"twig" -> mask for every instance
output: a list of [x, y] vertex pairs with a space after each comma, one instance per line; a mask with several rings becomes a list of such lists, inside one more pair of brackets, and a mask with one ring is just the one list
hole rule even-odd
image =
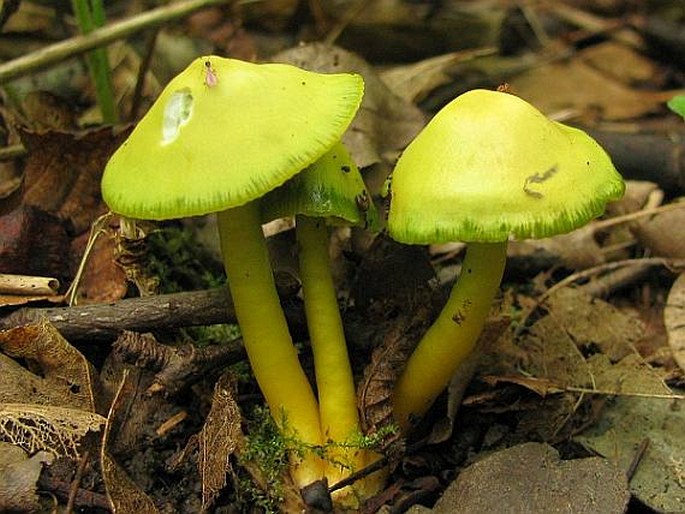
[[65, 514], [72, 514], [75, 505], [76, 497], [79, 491], [80, 485], [90, 453], [86, 450], [82, 456], [75, 474], [70, 486], [68, 500], [65, 509]]
[[19, 295], [56, 295], [59, 288], [59, 281], [55, 278], [49, 277], [18, 275], [0, 273], [0, 293]]
[[633, 458], [627, 470], [626, 471], [626, 475], [629, 483], [632, 478], [636, 472], [637, 468], [650, 444], [650, 439], [646, 437], [641, 441]]
[[162, 437], [182, 422], [188, 417], [188, 411], [182, 410], [169, 418], [160, 425], [155, 431], [155, 432], [158, 437]]
[[592, 228], [595, 232], [606, 229], [613, 226], [639, 219], [639, 218], [685, 208], [685, 202], [681, 201], [646, 209], [641, 210], [613, 217], [603, 220], [593, 222]]
[[142, 102], [142, 95], [148, 70], [156, 47], [157, 39], [159, 32], [159, 28], [154, 28], [147, 36], [135, 86], [128, 121], [136, 121]]
[[609, 396], [644, 398], [671, 400], [678, 400], [680, 401], [685, 400], [685, 395], [673, 394], [645, 393], [616, 391], [570, 386], [569, 386], [563, 387], [563, 391], [585, 394], [589, 394]]
[[[45, 47], [8, 62], [0, 64], [0, 85], [32, 72], [55, 64], [68, 58], [108, 44], [144, 29], [156, 26], [175, 19], [183, 17], [199, 9], [218, 4], [229, 3], [235, 0], [188, 0], [169, 4], [95, 30], [88, 34], [74, 37]], [[241, 0], [241, 4], [259, 0]]]
[[[222, 287], [217, 289], [132, 298], [112, 303], [84, 305], [73, 307], [58, 307], [39, 309], [24, 307], [3, 318], [0, 318], [0, 330], [11, 328], [46, 319], [69, 341], [87, 340], [92, 342], [115, 339], [122, 330], [145, 332], [162, 328], [174, 328], [235, 322], [235, 313], [228, 287]], [[304, 313], [301, 304], [293, 301], [294, 294], [292, 287], [280, 285], [277, 281], [280, 297], [285, 300], [284, 311], [295, 337], [298, 330], [301, 335], [305, 330]]]

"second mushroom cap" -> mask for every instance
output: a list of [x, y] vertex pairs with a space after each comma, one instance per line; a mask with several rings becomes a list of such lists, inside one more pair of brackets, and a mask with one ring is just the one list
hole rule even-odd
[[440, 111], [403, 153], [393, 173], [391, 184], [391, 200], [388, 224], [392, 237], [404, 243], [431, 243], [457, 240], [491, 242], [505, 241], [510, 238], [539, 238], [570, 231], [602, 213], [607, 201], [621, 198], [625, 185], [605, 151], [583, 131], [550, 120], [522, 99], [507, 93], [474, 89], [458, 97]]

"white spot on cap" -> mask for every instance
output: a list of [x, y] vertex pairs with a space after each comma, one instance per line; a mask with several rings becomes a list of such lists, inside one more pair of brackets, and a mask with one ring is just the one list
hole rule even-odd
[[187, 123], [192, 114], [193, 98], [189, 89], [182, 89], [173, 93], [167, 103], [164, 109], [162, 131], [162, 144], [165, 145], [174, 141], [178, 136], [181, 127]]

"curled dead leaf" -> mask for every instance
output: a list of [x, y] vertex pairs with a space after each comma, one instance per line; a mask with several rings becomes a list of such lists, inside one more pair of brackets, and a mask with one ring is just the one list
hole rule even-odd
[[15, 397], [11, 389], [24, 390], [19, 384], [24, 380], [34, 381], [36, 386], [29, 397], [12, 401], [74, 408], [89, 412], [95, 412], [95, 394], [94, 369], [87, 359], [67, 341], [47, 320], [0, 332], [0, 348], [9, 356], [23, 358], [36, 370], [34, 374], [23, 368], [23, 372], [15, 372], [13, 381], [3, 381], [0, 390], [5, 390], [5, 396], [9, 394]]
[[673, 284], [669, 293], [664, 312], [664, 321], [668, 336], [668, 343], [675, 359], [681, 369], [685, 373], [685, 273], [681, 273]]
[[226, 372], [219, 379], [215, 385], [211, 409], [199, 437], [199, 454], [198, 465], [202, 479], [202, 499], [203, 509], [208, 509], [226, 484], [226, 476], [231, 470], [231, 456], [240, 450], [245, 444], [245, 437], [241, 428], [241, 414], [233, 392], [234, 387], [230, 372]]
[[672, 205], [679, 205], [682, 207], [664, 211], [642, 219], [632, 225], [631, 230], [640, 243], [646, 248], [655, 256], [667, 257], [681, 259], [685, 259], [685, 239], [679, 230], [674, 230], [674, 227], [685, 227], [685, 200]]

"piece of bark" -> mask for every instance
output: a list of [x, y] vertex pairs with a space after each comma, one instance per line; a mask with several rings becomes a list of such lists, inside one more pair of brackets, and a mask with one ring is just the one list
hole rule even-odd
[[[113, 340], [124, 330], [143, 332], [162, 329], [235, 322], [235, 313], [228, 288], [223, 287], [214, 289], [126, 299], [114, 303], [55, 308], [22, 308], [0, 320], [0, 330], [24, 325], [44, 318], [51, 322], [69, 342], [88, 340], [92, 342]], [[297, 340], [304, 333], [306, 325], [302, 306], [293, 295], [292, 288], [278, 285], [279, 293], [282, 299], [285, 314], [294, 336]]]

